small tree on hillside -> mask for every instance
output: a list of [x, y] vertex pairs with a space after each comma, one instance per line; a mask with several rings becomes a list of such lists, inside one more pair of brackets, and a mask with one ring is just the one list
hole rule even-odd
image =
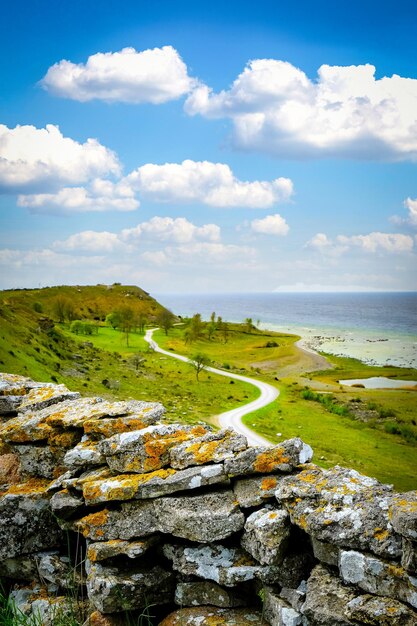
[[246, 318], [245, 321], [246, 332], [251, 333], [253, 329], [253, 322], [252, 318]]
[[199, 379], [199, 375], [202, 371], [208, 367], [210, 363], [210, 359], [209, 358], [206, 354], [198, 352], [200, 353], [193, 354], [191, 363], [195, 370], [196, 372], [196, 377], [198, 382]]
[[173, 313], [167, 309], [163, 309], [158, 316], [157, 320], [159, 325], [159, 326], [163, 328], [166, 335], [168, 335], [168, 331], [172, 328], [174, 323], [175, 317]]

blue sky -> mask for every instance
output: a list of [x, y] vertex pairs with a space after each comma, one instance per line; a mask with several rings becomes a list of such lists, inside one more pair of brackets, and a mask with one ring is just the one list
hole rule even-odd
[[0, 76], [0, 288], [120, 282], [139, 285], [152, 292], [401, 290], [416, 290], [417, 209], [417, 6], [414, 1], [356, 2], [300, 1], [294, 4], [264, 1], [224, 3], [76, 1], [16, 1], [2, 7]]

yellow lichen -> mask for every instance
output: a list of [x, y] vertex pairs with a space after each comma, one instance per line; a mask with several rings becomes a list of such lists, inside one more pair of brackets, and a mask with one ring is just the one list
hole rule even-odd
[[283, 448], [274, 448], [259, 454], [256, 459], [254, 463], [254, 470], [260, 473], [266, 473], [271, 472], [278, 468], [281, 465], [288, 463], [289, 457], [285, 455]]
[[379, 541], [383, 541], [388, 537], [389, 533], [387, 529], [377, 528], [376, 528], [374, 532], [374, 537]]

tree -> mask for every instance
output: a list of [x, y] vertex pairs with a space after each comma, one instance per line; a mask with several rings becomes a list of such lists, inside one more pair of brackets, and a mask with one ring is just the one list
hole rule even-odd
[[129, 337], [133, 327], [134, 321], [134, 313], [133, 309], [127, 306], [124, 306], [117, 311], [120, 317], [120, 329], [124, 335], [126, 340], [126, 346], [129, 347]]
[[136, 316], [136, 320], [135, 321], [141, 334], [144, 334], [145, 329], [145, 325], [146, 325], [148, 321], [147, 317], [143, 311], [139, 311]]
[[202, 321], [200, 313], [196, 313], [189, 321], [188, 326], [185, 333], [186, 342], [191, 342], [197, 340], [202, 337], [204, 330], [204, 324]]
[[132, 355], [131, 360], [132, 363], [136, 370], [137, 372], [139, 368], [142, 364], [143, 364], [145, 360], [142, 354], [140, 353], [136, 353]]
[[253, 322], [252, 318], [246, 318], [245, 320], [245, 324], [247, 332], [250, 334], [253, 328]]
[[75, 319], [76, 315], [75, 307], [69, 298], [64, 296], [57, 296], [52, 303], [53, 314], [57, 317], [59, 322], [62, 323], [67, 319], [71, 321]]
[[113, 329], [117, 329], [120, 325], [121, 322], [120, 315], [117, 311], [116, 311], [109, 313], [106, 317], [106, 323], [112, 327]]
[[199, 380], [199, 374], [209, 366], [210, 360], [208, 356], [203, 353], [199, 352], [194, 354], [191, 358], [191, 365], [195, 368], [197, 381]]
[[175, 317], [173, 313], [167, 309], [163, 309], [158, 316], [157, 320], [160, 327], [161, 326], [164, 330], [166, 335], [168, 335], [168, 332], [172, 327], [174, 323]]

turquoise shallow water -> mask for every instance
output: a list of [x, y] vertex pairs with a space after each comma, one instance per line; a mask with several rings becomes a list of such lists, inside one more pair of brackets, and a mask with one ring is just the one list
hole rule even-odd
[[417, 367], [417, 293], [401, 293], [303, 294], [263, 293], [253, 294], [157, 294], [157, 299], [177, 315], [190, 316], [197, 312], [201, 313], [204, 319], [208, 319], [213, 311], [229, 321], [241, 321], [250, 316], [255, 323], [260, 322], [261, 327], [282, 331], [293, 332], [301, 336], [306, 347], [335, 354], [354, 357], [370, 363]]

